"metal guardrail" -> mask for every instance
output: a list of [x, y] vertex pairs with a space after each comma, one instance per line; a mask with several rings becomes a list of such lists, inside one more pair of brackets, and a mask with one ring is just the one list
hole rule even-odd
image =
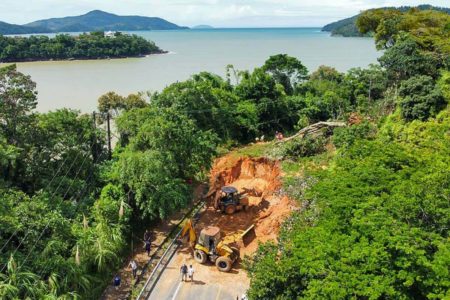
[[[152, 272], [149, 276], [142, 289], [136, 299], [137, 300], [145, 299], [149, 297], [160, 277], [165, 268], [170, 261], [179, 246], [178, 239], [182, 232], [182, 228], [181, 228], [171, 242], [163, 254], [154, 268]], [[200, 210], [203, 206], [205, 204], [201, 202], [194, 210], [187, 213], [183, 219], [180, 224], [190, 215], [196, 215]]]

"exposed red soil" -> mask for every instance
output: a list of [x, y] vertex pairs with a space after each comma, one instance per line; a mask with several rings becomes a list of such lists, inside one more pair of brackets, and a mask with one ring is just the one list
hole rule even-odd
[[[209, 225], [218, 226], [225, 236], [226, 242], [239, 242], [240, 234], [251, 225], [255, 225], [256, 238], [245, 247], [240, 243], [240, 248], [241, 256], [254, 253], [257, 248], [258, 242], [265, 242], [271, 240], [275, 241], [279, 232], [281, 224], [290, 213], [296, 204], [285, 196], [280, 196], [278, 192], [281, 187], [281, 172], [280, 163], [266, 158], [238, 158], [230, 156], [226, 156], [216, 160], [211, 171], [210, 182], [210, 188], [208, 195], [207, 209], [202, 213], [199, 221], [196, 227], [199, 230]], [[241, 211], [237, 212], [232, 215], [226, 215], [215, 210], [213, 206], [215, 197], [220, 190], [224, 185], [232, 185], [240, 191], [249, 190], [254, 190], [249, 194], [250, 208], [248, 211]]]
[[[195, 226], [197, 233], [202, 229], [208, 226], [215, 226], [220, 227], [225, 243], [239, 246], [241, 259], [246, 255], [251, 255], [256, 251], [259, 242], [276, 241], [282, 223], [295, 207], [295, 203], [285, 196], [280, 196], [281, 180], [281, 170], [279, 162], [264, 158], [243, 158], [229, 155], [216, 160], [210, 173], [210, 189], [207, 195], [207, 206], [200, 214], [199, 219]], [[186, 240], [184, 244], [177, 252], [178, 254], [175, 259], [177, 265], [185, 264], [193, 264], [198, 278], [206, 278], [207, 284], [219, 284], [225, 289], [229, 289], [241, 294], [248, 288], [250, 281], [246, 272], [242, 268], [240, 261], [234, 264], [232, 270], [228, 273], [219, 272], [213, 264], [209, 263], [201, 265], [194, 261], [192, 256], [193, 252]], [[251, 208], [247, 211], [239, 211], [230, 216], [214, 209], [214, 198], [224, 185], [230, 185], [235, 187], [240, 191], [247, 189], [253, 189], [249, 198]], [[255, 225], [255, 237], [248, 245], [244, 246], [240, 239], [241, 233], [251, 225]], [[235, 285], [239, 283], [239, 288]]]
[[[280, 163], [266, 158], [245, 158], [228, 155], [216, 160], [210, 173], [210, 188], [208, 195], [206, 208], [201, 212], [195, 227], [197, 232], [208, 226], [216, 226], [220, 228], [226, 243], [237, 244], [240, 249], [241, 258], [253, 254], [256, 250], [259, 242], [276, 241], [282, 223], [291, 212], [296, 209], [296, 204], [287, 197], [280, 195], [281, 181], [281, 170]], [[219, 282], [224, 286], [231, 288], [237, 282], [241, 282], [244, 286], [248, 286], [249, 280], [246, 273], [241, 267], [239, 263], [235, 264], [231, 272], [225, 274], [217, 270], [214, 265], [199, 265], [192, 260], [192, 249], [186, 244], [177, 251], [178, 255], [175, 259], [178, 265], [182, 262], [195, 263], [198, 275], [209, 279], [213, 282]], [[232, 185], [240, 191], [252, 190], [249, 196], [250, 207], [249, 211], [240, 211], [228, 216], [213, 208], [213, 204], [216, 193], [220, 193], [220, 188], [226, 185]], [[130, 272], [128, 266], [124, 266], [119, 272], [123, 277], [124, 284], [118, 292], [110, 286], [101, 299], [123, 299], [123, 294], [129, 290]], [[157, 238], [153, 242], [153, 250], [180, 218], [183, 214], [179, 213], [170, 221], [162, 223], [152, 230]], [[245, 247], [241, 242], [240, 235], [251, 225], [255, 225], [255, 238]], [[133, 255], [140, 265], [148, 259], [141, 247]]]

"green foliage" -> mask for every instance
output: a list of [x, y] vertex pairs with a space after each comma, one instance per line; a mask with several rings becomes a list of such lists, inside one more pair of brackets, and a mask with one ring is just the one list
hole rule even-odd
[[432, 78], [427, 76], [415, 76], [403, 82], [399, 89], [399, 93], [402, 98], [400, 103], [401, 113], [403, 118], [410, 121], [415, 119], [424, 120], [436, 115], [445, 105], [445, 100], [439, 88], [435, 86]]
[[367, 140], [373, 139], [376, 135], [377, 130], [375, 125], [365, 121], [360, 124], [355, 125], [346, 127], [342, 127], [334, 129], [332, 140], [334, 145], [338, 148], [347, 148], [353, 145], [357, 141], [363, 139], [369, 139]]
[[283, 86], [285, 91], [288, 95], [292, 95], [294, 91], [295, 86], [306, 79], [308, 71], [306, 67], [297, 59], [286, 54], [279, 54], [270, 57], [266, 61], [262, 67], [263, 70], [271, 74], [276, 81]]
[[[304, 83], [298, 87], [297, 94], [299, 112], [302, 117], [307, 119], [311, 124], [319, 121], [325, 121], [331, 119], [339, 119], [344, 117], [345, 113], [352, 109], [350, 101], [350, 90], [344, 83], [344, 75], [332, 68], [324, 66], [320, 66], [317, 70], [310, 75], [310, 80]], [[307, 123], [303, 122], [303, 126]]]
[[118, 116], [122, 110], [126, 111], [130, 110], [134, 108], [144, 108], [147, 104], [143, 98], [143, 95], [139, 94], [131, 94], [126, 97], [121, 96], [113, 92], [109, 92], [99, 97], [98, 102], [98, 108], [100, 112], [104, 114], [109, 113], [114, 116]]
[[359, 69], [361, 68], [350, 69], [346, 74], [344, 82], [350, 92], [350, 101], [353, 111], [373, 116], [382, 115], [384, 114], [383, 109], [388, 95], [387, 91], [390, 84], [385, 70], [378, 65], [371, 65], [366, 69]]
[[315, 155], [321, 153], [325, 151], [326, 140], [323, 136], [317, 137], [307, 136], [303, 138], [295, 138], [289, 141], [282, 144], [281, 147], [281, 157], [289, 159], [296, 159], [300, 157], [306, 157]]
[[[218, 76], [207, 72], [203, 72], [195, 75], [189, 80], [182, 82], [173, 84], [168, 87], [160, 94], [156, 95], [154, 100], [155, 106], [160, 107], [172, 108], [179, 112], [186, 114], [190, 118], [195, 120], [197, 126], [203, 130], [212, 130], [219, 134], [219, 136], [225, 139], [246, 139], [256, 125], [250, 121], [256, 121], [256, 118], [252, 118], [252, 107], [246, 107], [245, 103], [240, 103], [239, 99], [231, 90], [231, 86]], [[243, 118], [246, 122], [239, 121]]]
[[143, 217], [148, 217], [152, 219], [162, 218], [163, 219], [175, 211], [185, 206], [189, 201], [191, 197], [190, 190], [185, 181], [174, 176], [178, 171], [176, 162], [169, 155], [153, 150], [149, 150], [144, 152], [124, 152], [121, 156], [119, 161], [118, 172], [120, 175], [119, 182], [128, 187], [134, 196], [134, 200]]
[[[217, 140], [217, 135], [210, 131], [203, 131], [198, 129], [194, 121], [182, 113], [178, 113], [172, 108], [159, 108], [150, 107], [142, 109], [136, 109], [125, 113], [118, 118], [118, 129], [121, 133], [128, 130], [129, 143], [119, 156], [110, 178], [121, 184], [132, 196], [131, 206], [135, 204], [141, 215], [151, 219], [167, 217], [171, 213], [187, 204], [190, 198], [190, 192], [185, 180], [199, 176], [201, 172], [208, 170], [215, 152]], [[134, 119], [140, 124], [132, 124]], [[131, 132], [130, 128], [136, 128], [136, 131]]]
[[[448, 58], [448, 32], [442, 29], [450, 16], [441, 13], [412, 11], [405, 13], [393, 10], [375, 10], [364, 13], [357, 23], [364, 32], [374, 31], [379, 48], [387, 48], [380, 62], [383, 68], [375, 67], [366, 70], [354, 69], [343, 76], [325, 67], [310, 76], [310, 80], [299, 87], [297, 93], [302, 123], [334, 117], [339, 118], [353, 111], [370, 115], [362, 118], [368, 120], [358, 125], [337, 129], [332, 139], [338, 149], [328, 168], [318, 168], [305, 174], [304, 168], [287, 167], [290, 172], [284, 183], [284, 192], [301, 202], [301, 210], [294, 213], [284, 224], [277, 244], [263, 244], [246, 265], [251, 279], [249, 299], [344, 299], [348, 298], [375, 299], [448, 299], [450, 288], [448, 262], [450, 258], [450, 246], [447, 228], [450, 224], [449, 198], [450, 154], [450, 111], [445, 108], [448, 101], [448, 73], [444, 65]], [[398, 113], [378, 119], [380, 128], [375, 127], [373, 119], [389, 112], [382, 106], [397, 102], [399, 106]]]
[[408, 32], [417, 43], [424, 49], [428, 51], [434, 51], [442, 54], [449, 55], [450, 51], [450, 47], [447, 42], [450, 37], [450, 33], [446, 28], [450, 18], [448, 13], [431, 10], [422, 10], [412, 9], [406, 12], [402, 12], [394, 9], [377, 9], [365, 11], [358, 19], [356, 24], [362, 33], [375, 32], [375, 38], [376, 44], [379, 49], [388, 48], [394, 45], [401, 36], [403, 32]]
[[[346, 37], [371, 36], [373, 32], [372, 28], [376, 28], [376, 24], [369, 24], [368, 29], [366, 29], [364, 34], [359, 31], [357, 24], [358, 18], [363, 20], [360, 20], [361, 24], [366, 21], [362, 19], [365, 15], [363, 11], [363, 13], [352, 17], [341, 20], [325, 25], [322, 29], [322, 31], [327, 31], [332, 33], [332, 35], [338, 35]], [[419, 5], [413, 9], [420, 10], [432, 10], [450, 13], [450, 9], [443, 7], [437, 7], [429, 5]], [[406, 12], [412, 9], [414, 7], [407, 6], [403, 6], [397, 8], [389, 7], [378, 9], [379, 10], [386, 10], [393, 9], [397, 10], [401, 12]]]
[[[442, 298], [448, 293], [449, 227], [448, 195], [449, 161], [449, 111], [439, 112], [449, 100], [449, 75], [445, 69], [447, 32], [440, 31], [445, 17], [431, 13], [383, 13], [365, 21], [377, 23], [378, 37], [388, 48], [380, 61], [382, 65], [342, 73], [322, 65], [306, 79], [306, 68], [296, 59], [283, 54], [270, 57], [263, 66], [252, 71], [237, 71], [229, 65], [227, 79], [202, 71], [186, 81], [170, 85], [160, 93], [123, 97], [114, 93], [105, 94], [98, 100], [102, 118], [107, 112], [114, 120], [119, 136], [112, 160], [105, 162], [104, 131], [95, 128], [91, 116], [67, 109], [42, 114], [34, 112], [36, 105], [36, 85], [13, 65], [0, 70], [0, 245], [5, 245], [0, 256], [0, 294], [0, 299], [98, 298], [111, 275], [123, 263], [131, 230], [139, 222], [165, 218], [187, 204], [191, 197], [190, 180], [204, 178], [219, 147], [225, 148], [241, 144], [263, 136], [267, 139], [276, 131], [283, 131], [286, 136], [298, 127], [332, 119], [343, 120], [356, 115], [367, 122], [336, 130], [332, 139], [338, 150], [325, 152], [326, 138], [304, 138], [276, 144], [281, 156], [291, 159], [282, 163], [288, 177], [282, 190], [301, 202], [301, 210], [294, 213], [284, 225], [278, 244], [264, 244], [248, 264], [252, 282], [250, 297], [258, 299], [335, 298]], [[74, 38], [59, 34], [54, 40], [43, 37], [17, 38], [10, 46], [4, 43], [10, 39], [0, 37], [0, 48], [9, 55], [19, 55], [17, 45], [23, 46], [30, 42], [46, 45], [45, 49], [29, 46], [33, 55], [65, 56], [65, 49], [79, 50], [77, 55], [125, 56], [121, 49], [140, 49], [133, 37], [119, 34], [108, 40], [100, 32]], [[243, 155], [266, 155], [275, 143], [258, 143], [237, 153]], [[112, 55], [103, 49], [120, 51]], [[235, 84], [231, 84], [231, 71], [235, 77]]]
[[85, 59], [112, 58], [137, 56], [163, 52], [154, 43], [136, 35], [119, 34], [112, 37], [105, 36], [103, 32], [93, 32], [90, 34], [81, 34], [78, 36], [73, 36], [66, 34], [59, 34], [52, 38], [45, 36], [39, 36], [33, 35], [29, 37], [8, 37], [0, 35], [0, 62], [13, 62], [58, 59], [56, 60], [73, 59]]
[[404, 38], [400, 39], [395, 45], [386, 50], [382, 57], [379, 58], [380, 65], [385, 68], [390, 79], [397, 82], [408, 79], [417, 74], [428, 75], [434, 77], [438, 75], [437, 70], [439, 66], [437, 62], [430, 54], [426, 54], [420, 51], [418, 44], [412, 39], [404, 35]]
[[441, 75], [441, 77], [438, 82], [438, 85], [444, 97], [449, 104], [450, 100], [450, 71], [443, 71]]
[[420, 298], [439, 299], [447, 295], [449, 287], [447, 262], [450, 258], [447, 227], [450, 223], [447, 197], [450, 191], [448, 185], [450, 140], [445, 137], [450, 125], [448, 110], [435, 119], [426, 123], [416, 122], [405, 125], [390, 125], [382, 131], [390, 132], [389, 136], [382, 135], [375, 141], [358, 140], [335, 157], [333, 167], [316, 175], [320, 179], [306, 194], [300, 195], [302, 203], [309, 203], [301, 212], [286, 223], [278, 245], [266, 245], [259, 249], [256, 256], [249, 263], [251, 286], [249, 293], [251, 299], [271, 299], [364, 298], [394, 298], [401, 299]]
[[31, 128], [30, 124], [33, 119], [32, 110], [37, 106], [37, 97], [36, 84], [32, 81], [30, 76], [27, 76], [17, 71], [16, 64], [0, 68], [0, 90], [1, 94], [0, 103], [0, 133], [7, 139], [8, 143], [15, 145], [23, 145], [25, 139], [29, 137]]

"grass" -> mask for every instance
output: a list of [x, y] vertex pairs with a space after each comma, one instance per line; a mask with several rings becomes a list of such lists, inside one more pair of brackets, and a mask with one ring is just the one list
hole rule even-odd
[[273, 147], [273, 143], [271, 142], [267, 142], [263, 143], [259, 143], [251, 144], [247, 146], [240, 148], [235, 149], [230, 153], [234, 156], [243, 157], [262, 157], [266, 156], [268, 150], [269, 150]]
[[281, 162], [282, 171], [286, 177], [293, 177], [302, 176], [305, 172], [308, 173], [321, 170], [328, 168], [331, 161], [335, 154], [335, 151], [326, 151], [326, 152], [312, 156], [308, 157], [301, 157], [294, 161], [290, 160], [285, 160]]

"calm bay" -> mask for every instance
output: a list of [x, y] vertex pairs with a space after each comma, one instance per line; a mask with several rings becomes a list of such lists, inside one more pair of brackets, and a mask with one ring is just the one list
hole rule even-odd
[[140, 91], [159, 91], [173, 82], [184, 80], [196, 73], [203, 71], [213, 72], [224, 77], [227, 64], [232, 64], [238, 70], [252, 69], [262, 65], [270, 55], [285, 53], [298, 58], [307, 66], [310, 72], [322, 65], [332, 66], [342, 72], [355, 67], [364, 67], [376, 62], [381, 53], [376, 50], [372, 38], [353, 38], [331, 37], [329, 33], [321, 32], [319, 28], [279, 28], [275, 29], [223, 29], [132, 32], [153, 41], [161, 48], [169, 52], [168, 54], [154, 55], [142, 58], [134, 58], [107, 60], [33, 62], [18, 64], [18, 70], [31, 76], [37, 85], [39, 103], [37, 110], [43, 112], [64, 107], [72, 108], [87, 112], [95, 110], [98, 97], [111, 90], [123, 95]]

